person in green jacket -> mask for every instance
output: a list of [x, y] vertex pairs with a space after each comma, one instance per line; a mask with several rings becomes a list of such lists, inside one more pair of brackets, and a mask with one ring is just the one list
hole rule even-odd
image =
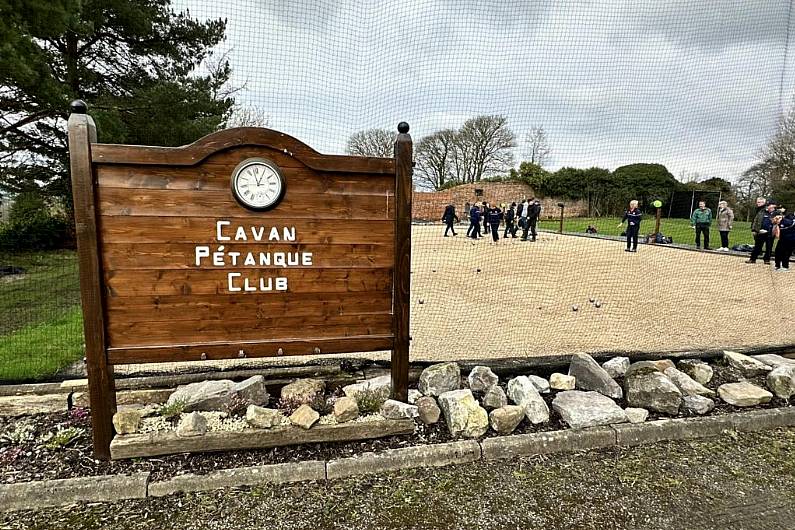
[[704, 250], [711, 250], [709, 246], [709, 236], [710, 226], [713, 218], [711, 210], [707, 208], [704, 201], [699, 201], [699, 207], [691, 214], [691, 227], [695, 229], [695, 239], [696, 249], [701, 248], [701, 234], [703, 234], [704, 244]]

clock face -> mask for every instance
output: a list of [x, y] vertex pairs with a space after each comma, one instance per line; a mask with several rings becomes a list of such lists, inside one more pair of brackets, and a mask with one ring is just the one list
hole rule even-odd
[[251, 158], [238, 165], [232, 175], [231, 182], [232, 191], [237, 201], [247, 208], [254, 210], [266, 210], [276, 206], [283, 196], [285, 191], [283, 178], [277, 166], [271, 161], [260, 158]]

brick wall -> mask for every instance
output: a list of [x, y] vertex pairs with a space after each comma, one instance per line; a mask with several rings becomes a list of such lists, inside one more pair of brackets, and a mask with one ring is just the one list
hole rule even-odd
[[[525, 198], [535, 197], [533, 191], [527, 184], [513, 183], [495, 183], [484, 182], [475, 184], [466, 184], [438, 192], [428, 192], [414, 191], [412, 212], [414, 220], [439, 221], [446, 205], [452, 202], [459, 217], [463, 219], [464, 210], [467, 203], [485, 202], [510, 205], [513, 201], [518, 203]], [[542, 209], [542, 218], [555, 217], [559, 216], [558, 200], [551, 198], [541, 199]], [[585, 216], [587, 208], [581, 201], [571, 202], [562, 201], [567, 203], [563, 214], [567, 217]], [[483, 190], [481, 196], [476, 196], [475, 189]]]

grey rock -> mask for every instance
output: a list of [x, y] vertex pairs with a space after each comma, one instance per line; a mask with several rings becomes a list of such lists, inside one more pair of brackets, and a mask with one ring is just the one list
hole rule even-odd
[[192, 412], [182, 416], [178, 424], [176, 431], [177, 436], [182, 437], [203, 436], [207, 431], [207, 419], [198, 412]]
[[538, 392], [542, 394], [550, 393], [550, 383], [545, 379], [539, 376], [533, 375], [529, 375], [528, 377], [535, 387]]
[[179, 387], [168, 398], [167, 404], [172, 405], [177, 402], [184, 403], [183, 412], [224, 410], [230, 402], [234, 394], [235, 383], [230, 380], [218, 380], [216, 381], [205, 381], [193, 383]]
[[261, 375], [256, 375], [234, 384], [232, 391], [249, 404], [260, 405], [268, 404], [269, 399], [269, 395], [266, 389], [264, 377]]
[[443, 393], [459, 389], [461, 380], [460, 369], [457, 363], [449, 362], [429, 366], [422, 371], [419, 381], [419, 389], [424, 395], [431, 396], [439, 396]]
[[628, 404], [632, 407], [637, 407], [671, 415], [677, 415], [681, 403], [682, 391], [662, 373], [655, 371], [647, 372], [642, 370], [632, 373], [631, 369], [625, 380], [626, 395]]
[[391, 392], [391, 375], [386, 375], [373, 378], [362, 382], [349, 385], [343, 387], [343, 392], [345, 396], [355, 398], [358, 393], [365, 391], [376, 394], [377, 395], [384, 399], [388, 398]]
[[715, 402], [710, 398], [700, 395], [687, 395], [682, 398], [682, 411], [692, 415], [703, 415], [708, 413], [715, 408]]
[[734, 368], [738, 372], [744, 377], [748, 378], [766, 374], [773, 369], [766, 364], [749, 356], [736, 352], [728, 351], [724, 351], [724, 359], [730, 367]]
[[776, 396], [787, 401], [795, 392], [795, 366], [783, 364], [774, 368], [767, 376], [767, 386]]
[[422, 397], [422, 393], [418, 390], [414, 389], [409, 389], [408, 392], [407, 399], [409, 404], [417, 405], [416, 404], [417, 400], [421, 398]]
[[507, 395], [515, 404], [524, 407], [525, 415], [530, 422], [534, 424], [539, 424], [549, 421], [549, 409], [546, 403], [540, 395], [531, 380], [526, 376], [519, 376], [509, 381]]
[[641, 408], [629, 407], [623, 410], [626, 414], [626, 415], [629, 422], [634, 424], [641, 423], [645, 422], [649, 414], [648, 410]]
[[697, 395], [702, 396], [714, 396], [715, 392], [712, 390], [707, 388], [694, 380], [684, 373], [673, 367], [669, 367], [663, 373], [679, 388], [683, 395], [688, 396], [693, 396]]
[[705, 362], [697, 359], [683, 359], [678, 362], [678, 369], [689, 376], [695, 381], [702, 385], [706, 385], [713, 378], [713, 370], [711, 366]]
[[569, 368], [568, 375], [575, 377], [575, 384], [577, 389], [595, 391], [614, 399], [620, 399], [623, 395], [622, 389], [598, 363], [588, 354], [579, 353], [573, 355], [571, 361]]
[[729, 383], [721, 385], [718, 389], [718, 394], [722, 400], [734, 406], [743, 407], [753, 406], [770, 402], [773, 396], [770, 392], [748, 382], [738, 382], [736, 383]]
[[343, 423], [354, 420], [359, 417], [359, 410], [358, 405], [355, 399], [350, 397], [345, 396], [338, 399], [334, 402], [333, 411], [333, 415], [337, 422], [338, 423]]
[[575, 377], [559, 373], [552, 373], [549, 380], [551, 390], [552, 389], [559, 390], [575, 390], [576, 381]]
[[248, 405], [246, 412], [246, 420], [249, 425], [256, 428], [271, 428], [283, 424], [285, 417], [283, 413], [279, 410], [266, 408], [255, 405]]
[[425, 396], [418, 399], [416, 404], [418, 409], [418, 417], [422, 423], [428, 425], [437, 423], [441, 415], [441, 410], [438, 406], [436, 401], [433, 397]]
[[132, 409], [117, 412], [113, 415], [112, 422], [115, 430], [117, 434], [132, 434], [137, 432], [140, 426], [142, 418], [142, 414], [140, 410]]
[[779, 366], [784, 365], [795, 366], [795, 359], [787, 358], [779, 355], [773, 354], [762, 354], [758, 355], [753, 355], [750, 357], [765, 364], [766, 364], [772, 368], [776, 368]]
[[506, 394], [502, 387], [495, 385], [487, 390], [482, 397], [482, 401], [483, 407], [489, 410], [500, 408], [508, 404], [508, 402]]
[[468, 377], [469, 388], [474, 392], [477, 391], [485, 391], [497, 384], [499, 380], [498, 376], [488, 367], [484, 366], [475, 366], [471, 371]]
[[597, 392], [572, 390], [558, 393], [552, 403], [553, 409], [558, 412], [565, 423], [574, 429], [628, 422], [625, 411], [611, 399]]
[[289, 417], [290, 422], [295, 425], [304, 429], [309, 429], [319, 420], [320, 414], [304, 403]]
[[520, 423], [524, 417], [524, 407], [517, 405], [507, 405], [491, 411], [489, 414], [489, 422], [493, 430], [501, 434], [509, 434], [513, 432]]
[[630, 365], [630, 361], [628, 357], [615, 357], [601, 364], [602, 367], [612, 378], [623, 377]]
[[286, 402], [296, 404], [300, 403], [305, 404], [311, 403], [325, 392], [325, 381], [314, 379], [300, 379], [283, 387], [281, 391], [281, 399]]
[[665, 359], [650, 361], [652, 360], [633, 362], [625, 374], [625, 378], [630, 376], [631, 374], [638, 373], [664, 372], [665, 369], [675, 367], [672, 361]]
[[441, 394], [438, 399], [439, 405], [444, 415], [450, 433], [454, 436], [462, 435], [466, 437], [473, 438], [481, 436], [487, 432], [489, 424], [488, 413], [477, 403], [470, 389], [448, 391]]
[[383, 404], [381, 408], [381, 415], [388, 419], [412, 419], [418, 417], [419, 413], [418, 410], [418, 406], [405, 403], [391, 399], [387, 399]]

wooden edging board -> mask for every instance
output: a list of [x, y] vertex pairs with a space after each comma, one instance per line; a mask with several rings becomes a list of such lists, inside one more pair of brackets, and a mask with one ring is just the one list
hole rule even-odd
[[392, 397], [406, 402], [408, 389], [412, 171], [413, 145], [406, 122], [399, 123], [393, 158], [323, 155], [289, 135], [263, 128], [237, 128], [216, 132], [180, 148], [98, 144], [96, 128], [83, 101], [74, 101], [68, 123], [68, 132], [88, 376], [95, 456], [109, 459], [115, 403], [113, 365], [379, 351], [392, 350]]

